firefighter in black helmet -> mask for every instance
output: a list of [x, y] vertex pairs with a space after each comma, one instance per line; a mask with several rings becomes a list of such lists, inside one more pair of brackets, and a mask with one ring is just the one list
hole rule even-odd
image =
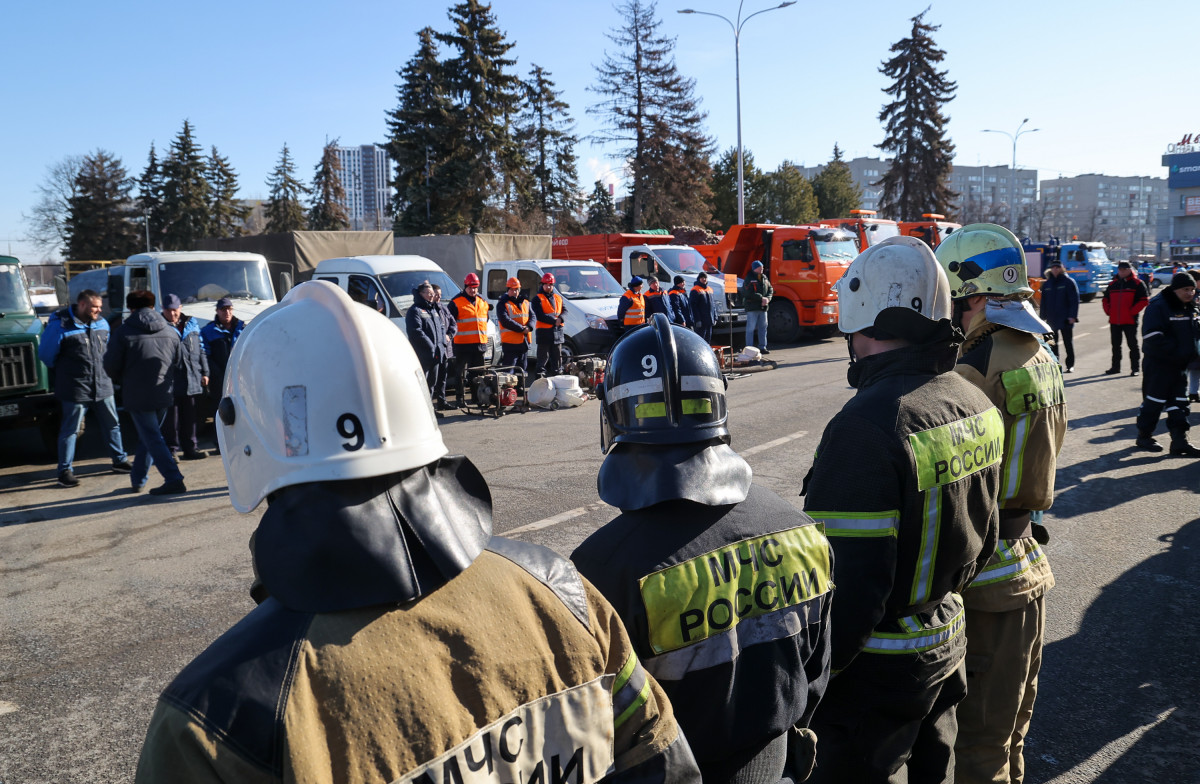
[[787, 773], [802, 781], [810, 768], [816, 739], [806, 727], [828, 680], [832, 552], [815, 522], [769, 490], [752, 484], [751, 467], [731, 449], [724, 380], [713, 352], [702, 338], [656, 314], [649, 325], [627, 333], [613, 346], [602, 392], [602, 449], [607, 453], [598, 477], [599, 496], [622, 513], [586, 540], [571, 556], [580, 570], [612, 603], [624, 621], [639, 656], [667, 692], [697, 758], [705, 784], [777, 782]]

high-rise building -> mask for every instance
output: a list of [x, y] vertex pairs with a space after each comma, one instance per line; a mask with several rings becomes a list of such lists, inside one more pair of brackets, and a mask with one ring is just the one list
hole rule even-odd
[[963, 224], [982, 222], [997, 223], [1011, 229], [1016, 234], [1023, 237], [1029, 233], [1030, 217], [1037, 199], [1038, 171], [1029, 169], [1012, 169], [1008, 166], [967, 166], [954, 164], [949, 179], [949, 187], [959, 195], [954, 203], [956, 220]]
[[385, 150], [375, 144], [336, 148], [341, 166], [341, 183], [346, 195], [344, 205], [352, 230], [378, 230], [391, 228], [391, 219], [388, 214], [391, 198], [390, 175], [390, 161]]
[[1200, 262], [1200, 134], [1186, 134], [1181, 143], [1168, 145], [1168, 153], [1162, 156], [1162, 165], [1168, 168], [1168, 192], [1166, 209], [1160, 214], [1157, 235], [1160, 252], [1165, 245], [1170, 257], [1158, 256], [1165, 261], [1180, 261], [1190, 265]]
[[1044, 180], [1041, 186], [1041, 202], [1033, 215], [1031, 236], [1042, 240], [1052, 235], [1064, 240], [1077, 236], [1080, 240], [1103, 241], [1117, 252], [1109, 254], [1115, 258], [1155, 253], [1158, 213], [1168, 207], [1167, 181], [1162, 178], [1143, 176], [1120, 177], [1097, 174], [1086, 174], [1073, 177]]

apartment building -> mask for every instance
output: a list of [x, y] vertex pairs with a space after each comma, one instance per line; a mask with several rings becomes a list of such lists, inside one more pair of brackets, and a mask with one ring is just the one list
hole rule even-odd
[[1169, 196], [1166, 179], [1146, 176], [1121, 177], [1096, 174], [1086, 174], [1073, 177], [1042, 180], [1041, 201], [1032, 217], [1032, 236], [1043, 238], [1053, 235], [1065, 239], [1077, 235], [1080, 239], [1103, 241], [1116, 251], [1109, 255], [1120, 259], [1139, 254], [1155, 254], [1158, 230], [1157, 214], [1167, 209]]
[[392, 190], [390, 186], [390, 160], [385, 150], [374, 144], [351, 147], [336, 147], [341, 167], [341, 182], [346, 195], [345, 206], [351, 230], [371, 230], [390, 229], [392, 221], [388, 214]]

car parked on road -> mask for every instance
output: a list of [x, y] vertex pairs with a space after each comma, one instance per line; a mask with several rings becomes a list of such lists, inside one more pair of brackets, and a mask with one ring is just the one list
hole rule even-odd
[[[1157, 288], [1164, 285], [1169, 285], [1175, 270], [1174, 266], [1168, 265], [1155, 268], [1151, 280], [1151, 288]], [[1195, 266], [1190, 266], [1185, 269], [1189, 271], [1198, 268]]]

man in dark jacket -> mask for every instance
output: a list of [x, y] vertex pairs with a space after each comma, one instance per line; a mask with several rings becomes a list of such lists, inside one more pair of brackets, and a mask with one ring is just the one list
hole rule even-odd
[[1143, 348], [1146, 374], [1143, 385], [1143, 400], [1137, 420], [1138, 435], [1136, 445], [1143, 449], [1156, 452], [1163, 451], [1152, 435], [1164, 408], [1167, 415], [1167, 428], [1171, 436], [1170, 455], [1200, 457], [1200, 450], [1187, 441], [1189, 406], [1186, 373], [1187, 364], [1197, 358], [1197, 340], [1200, 336], [1195, 307], [1196, 284], [1188, 272], [1174, 274], [1169, 287], [1158, 294], [1146, 309], [1146, 315], [1142, 328]]
[[689, 294], [689, 308], [692, 319], [692, 329], [706, 341], [711, 344], [712, 340], [712, 332], [717, 320], [717, 309], [712, 290], [708, 288], [708, 278], [707, 273], [701, 272]]
[[139, 438], [130, 478], [133, 493], [141, 492], [145, 487], [150, 466], [154, 464], [165, 480], [163, 485], [150, 490], [151, 495], [169, 495], [187, 492], [183, 477], [162, 436], [161, 427], [167, 411], [174, 402], [174, 386], [176, 375], [182, 365], [182, 345], [178, 334], [154, 308], [155, 296], [151, 291], [135, 290], [126, 295], [126, 306], [132, 312], [115, 333], [104, 356], [104, 369], [112, 379], [121, 384], [124, 406], [133, 422]]
[[162, 312], [164, 320], [179, 332], [182, 348], [183, 362], [176, 376], [174, 390], [174, 405], [168, 409], [162, 429], [165, 442], [173, 453], [181, 451], [184, 460], [197, 460], [206, 458], [207, 454], [199, 450], [197, 435], [198, 403], [209, 381], [208, 360], [204, 353], [198, 320], [181, 312], [181, 299], [176, 294], [169, 294], [165, 297]]
[[674, 315], [671, 301], [666, 291], [661, 288], [660, 281], [655, 277], [649, 277], [648, 282], [648, 289], [644, 295], [646, 321], [649, 323], [655, 313], [661, 313], [667, 316], [668, 320], [674, 322]]
[[[443, 312], [435, 303], [433, 286], [426, 280], [412, 290], [413, 303], [406, 313], [406, 335], [418, 358], [436, 410], [445, 410], [444, 392], [445, 380], [440, 377], [445, 364], [446, 327]], [[439, 402], [436, 395], [440, 383], [444, 398]]]
[[442, 301], [442, 289], [436, 282], [432, 287], [434, 296], [433, 303], [441, 314], [445, 329], [443, 346], [444, 350], [436, 386], [434, 390], [435, 406], [438, 410], [448, 410], [452, 407], [457, 407], [457, 404], [448, 404], [446, 397], [446, 387], [454, 357], [454, 344], [453, 339], [457, 331], [457, 322], [449, 308], [448, 303]]
[[129, 473], [131, 467], [123, 447], [121, 432], [115, 406], [113, 385], [102, 365], [110, 334], [109, 325], [101, 315], [102, 299], [99, 293], [89, 289], [80, 292], [74, 309], [64, 308], [50, 318], [39, 345], [39, 357], [54, 373], [54, 395], [62, 405], [62, 422], [58, 438], [58, 485], [65, 487], [76, 487], [79, 483], [72, 470], [77, 435], [86, 412], [92, 410], [100, 421], [100, 426], [107, 439], [114, 472]]
[[208, 359], [210, 374], [210, 383], [209, 387], [213, 400], [219, 400], [222, 393], [226, 366], [233, 347], [245, 326], [244, 322], [236, 318], [233, 313], [233, 302], [229, 297], [223, 297], [217, 301], [215, 319], [204, 326], [200, 331], [204, 349]]
[[758, 347], [763, 354], [770, 354], [767, 346], [768, 319], [767, 312], [774, 289], [764, 273], [764, 264], [757, 260], [752, 263], [750, 274], [745, 278], [742, 291], [747, 320], [746, 327], [746, 344]]
[[1112, 375], [1121, 373], [1121, 342], [1123, 337], [1129, 348], [1131, 370], [1130, 375], [1137, 376], [1140, 370], [1140, 357], [1137, 340], [1138, 314], [1148, 305], [1148, 296], [1145, 286], [1132, 272], [1132, 267], [1128, 261], [1119, 261], [1117, 275], [1110, 283], [1103, 296], [1102, 303], [1104, 311], [1109, 316], [1112, 351], [1112, 364], [1105, 374]]
[[789, 738], [803, 764], [791, 765], [795, 780], [805, 779], [814, 753], [808, 723], [828, 682], [833, 559], [829, 544], [815, 522], [768, 489], [753, 485], [751, 467], [729, 447], [725, 383], [713, 351], [699, 336], [656, 315], [647, 327], [626, 333], [614, 346], [607, 368], [601, 425], [605, 458], [598, 477], [599, 496], [622, 513], [589, 537], [571, 554], [576, 566], [616, 608], [646, 669], [662, 684], [697, 758], [705, 784], [778, 784], [787, 769]]
[[1059, 346], [1060, 340], [1065, 349], [1064, 373], [1072, 373], [1075, 362], [1075, 355], [1073, 345], [1073, 329], [1078, 320], [1079, 297], [1078, 286], [1072, 277], [1066, 274], [1061, 261], [1056, 258], [1051, 263], [1040, 291], [1041, 300], [1040, 313], [1043, 320], [1052, 328], [1055, 338], [1052, 348], [1056, 359], [1059, 355]]
[[685, 279], [680, 275], [675, 275], [673, 282], [673, 287], [667, 292], [671, 304], [674, 324], [687, 328], [691, 328], [691, 317], [688, 299], [688, 292], [685, 286]]

